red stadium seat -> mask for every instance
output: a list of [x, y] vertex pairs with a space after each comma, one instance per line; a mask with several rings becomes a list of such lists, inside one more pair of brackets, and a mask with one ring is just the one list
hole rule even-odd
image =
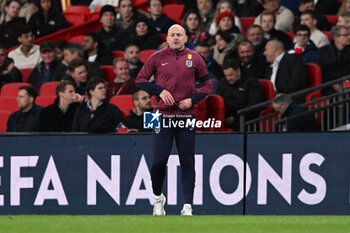
[[[312, 63], [306, 63], [308, 69], [309, 77], [309, 86], [311, 87], [319, 85], [322, 83], [322, 75], [320, 67], [316, 64]], [[317, 90], [313, 92], [306, 95], [305, 100], [307, 102], [308, 102], [316, 98], [316, 97], [320, 98], [321, 94], [321, 90]]]
[[144, 64], [150, 56], [155, 52], [157, 51], [152, 49], [151, 49], [149, 50], [144, 50], [140, 51], [140, 62], [141, 60]]
[[99, 67], [101, 68], [105, 81], [110, 82], [114, 80], [115, 78], [114, 69], [112, 65], [104, 65]]
[[148, 12], [148, 8], [147, 4], [148, 0], [133, 0], [133, 3], [134, 7], [135, 7], [142, 10], [146, 12]]
[[134, 107], [132, 99], [132, 95], [116, 95], [111, 98], [109, 102], [112, 104], [116, 105], [122, 112], [124, 117], [130, 114], [130, 109], [131, 111]]
[[69, 39], [69, 43], [77, 43], [81, 45], [83, 45], [84, 40], [85, 36], [86, 35], [81, 35], [77, 36], [74, 36]]
[[17, 101], [17, 96], [4, 96], [0, 97], [0, 111], [5, 111], [14, 112], [18, 110], [19, 110], [18, 104]]
[[224, 125], [225, 115], [225, 107], [224, 100], [220, 95], [216, 95], [212, 94], [208, 96], [206, 102], [207, 104], [208, 114], [207, 118], [213, 118], [216, 120], [222, 121], [221, 122], [221, 128], [217, 129], [215, 128], [211, 128], [210, 131], [217, 131], [215, 130], [222, 131], [232, 131], [232, 129], [225, 129]]
[[244, 32], [246, 32], [249, 27], [250, 26], [254, 24], [255, 18], [256, 17], [241, 17], [240, 19], [243, 33]]
[[159, 35], [162, 41], [165, 42], [167, 41], [167, 34], [161, 34]]
[[17, 97], [18, 95], [18, 91], [21, 86], [31, 86], [31, 84], [23, 82], [19, 82], [15, 83], [11, 83], [5, 84], [1, 89], [0, 97], [7, 96], [12, 96]]
[[8, 119], [11, 113], [12, 112], [6, 111], [0, 111], [0, 132], [6, 132], [7, 124]]
[[[279, 115], [274, 116], [276, 117], [272, 117], [267, 119], [260, 122], [259, 123], [259, 128], [261, 132], [274, 132], [275, 127], [274, 123], [278, 120], [280, 119]], [[259, 117], [264, 117], [262, 116], [268, 115], [274, 113], [274, 111], [270, 104], [266, 109], [264, 109], [259, 113]]]
[[181, 16], [184, 9], [184, 5], [182, 4], [167, 4], [169, 5], [164, 5], [163, 9], [163, 13], [165, 14], [175, 22], [175, 23], [180, 24], [182, 23]]
[[48, 82], [43, 84], [40, 88], [40, 95], [42, 96], [49, 95], [49, 96], [51, 95], [56, 96], [56, 89], [57, 85], [61, 82], [57, 81], [53, 81], [55, 82]]
[[295, 35], [293, 32], [284, 32], [290, 37], [291, 41], [294, 41]]
[[258, 79], [260, 85], [263, 91], [264, 96], [266, 100], [272, 100], [274, 98], [275, 94], [274, 88], [272, 82], [268, 80], [262, 79]]
[[335, 26], [337, 24], [338, 20], [338, 16], [336, 15], [325, 15], [326, 18], [331, 25], [331, 26]]
[[117, 58], [124, 58], [125, 52], [123, 51], [112, 51], [112, 54], [114, 59]]
[[87, 18], [85, 15], [77, 13], [63, 13], [63, 14], [67, 21], [68, 22], [74, 26], [76, 26], [84, 24], [86, 22]]
[[[206, 99], [204, 98], [196, 104], [195, 104], [194, 108], [195, 107], [196, 120], [205, 121], [207, 119], [208, 111], [206, 103]], [[195, 130], [200, 131], [208, 131], [211, 129], [207, 128], [198, 128]]]
[[329, 31], [321, 31], [328, 37], [329, 41], [332, 41], [333, 40], [331, 34], [331, 32]]
[[36, 105], [39, 105], [43, 107], [46, 107], [54, 103], [55, 99], [56, 99], [56, 95], [47, 95], [41, 96], [43, 95], [39, 96], [38, 96], [35, 101]]
[[89, 21], [98, 20], [99, 20], [100, 16], [100, 12], [97, 12], [95, 11], [91, 13], [89, 17]]
[[87, 18], [86, 19], [90, 16], [90, 10], [88, 6], [78, 5], [72, 5], [68, 7], [67, 8], [64, 12], [63, 10], [63, 14], [70, 13], [74, 13], [83, 15]]
[[27, 82], [31, 72], [32, 72], [33, 68], [22, 68], [24, 69], [20, 69], [20, 71], [22, 75], [22, 80], [23, 82]]

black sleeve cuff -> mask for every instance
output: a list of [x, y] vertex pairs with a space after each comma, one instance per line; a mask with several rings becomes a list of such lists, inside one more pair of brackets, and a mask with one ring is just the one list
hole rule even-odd
[[136, 83], [136, 87], [145, 91], [151, 94], [155, 94], [159, 96], [161, 92], [162, 92], [164, 88], [161, 87], [150, 82], [139, 82], [141, 83]]

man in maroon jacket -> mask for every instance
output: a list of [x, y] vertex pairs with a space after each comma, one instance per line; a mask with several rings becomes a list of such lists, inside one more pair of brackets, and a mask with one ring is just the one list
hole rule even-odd
[[[194, 105], [211, 92], [212, 86], [205, 63], [199, 54], [186, 48], [187, 37], [184, 28], [179, 25], [173, 25], [168, 31], [167, 42], [170, 46], [153, 54], [147, 61], [139, 73], [135, 83], [137, 87], [157, 96], [155, 100], [154, 109], [162, 113], [162, 117], [168, 121], [177, 122], [189, 120], [195, 117]], [[163, 125], [159, 131], [155, 130], [153, 134], [153, 164], [151, 170], [152, 187], [155, 198], [154, 202], [153, 215], [165, 215], [164, 205], [166, 200], [162, 192], [162, 187], [166, 172], [166, 166], [171, 150], [173, 139], [175, 137], [182, 170], [182, 180], [184, 199], [185, 204], [181, 212], [182, 215], [192, 215], [192, 206], [195, 180], [194, 161], [195, 129], [192, 127], [166, 127]], [[201, 84], [201, 88], [196, 91], [195, 86], [196, 78]], [[155, 79], [154, 84], [148, 81], [153, 75]]]

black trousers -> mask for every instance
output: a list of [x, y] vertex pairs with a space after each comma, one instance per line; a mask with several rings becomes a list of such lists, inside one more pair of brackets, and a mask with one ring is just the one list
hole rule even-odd
[[[184, 200], [186, 204], [192, 204], [193, 200], [194, 186], [195, 181], [194, 158], [195, 136], [195, 128], [188, 128], [174, 127], [166, 128], [162, 127], [159, 132], [153, 130], [153, 162], [151, 170], [151, 174], [153, 193], [159, 196], [162, 192], [162, 188], [166, 173], [166, 166], [171, 150], [174, 138], [175, 138], [181, 167], [182, 181]], [[175, 122], [184, 121], [188, 118], [192, 119], [194, 116], [185, 118], [181, 117], [174, 117], [170, 120]]]

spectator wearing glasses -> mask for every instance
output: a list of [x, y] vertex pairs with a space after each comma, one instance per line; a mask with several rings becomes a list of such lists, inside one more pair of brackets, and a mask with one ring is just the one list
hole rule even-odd
[[12, 59], [7, 57], [5, 47], [4, 48], [1, 44], [0, 46], [0, 89], [5, 84], [15, 82], [22, 82], [22, 75], [20, 71], [14, 66], [14, 63]]
[[293, 45], [291, 51], [288, 52], [292, 53], [301, 54], [304, 62], [307, 63], [316, 63], [317, 52], [317, 48], [316, 46], [310, 38], [310, 32], [309, 28], [305, 25], [299, 25], [296, 30], [296, 35], [295, 39], [296, 41]]
[[[350, 73], [350, 35], [348, 29], [344, 26], [334, 26], [331, 30], [331, 34], [333, 39], [332, 43], [323, 47], [319, 49], [317, 59], [317, 64], [321, 67], [322, 73], [322, 81], [323, 83], [340, 78]], [[339, 89], [339, 85], [335, 83], [332, 87], [325, 90], [322, 92], [326, 95], [328, 95], [338, 91]]]

